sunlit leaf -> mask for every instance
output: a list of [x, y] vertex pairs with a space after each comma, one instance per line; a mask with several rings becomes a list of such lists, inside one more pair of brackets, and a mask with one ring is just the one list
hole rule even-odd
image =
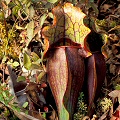
[[10, 2], [10, 0], [5, 0], [8, 5]]
[[30, 7], [31, 3], [31, 1], [29, 0], [28, 1], [26, 5], [28, 7]]
[[59, 0], [46, 0], [51, 3], [55, 3]]
[[16, 0], [14, 1], [17, 6], [21, 6], [21, 2], [18, 0]]
[[28, 15], [30, 15], [30, 11], [28, 7], [25, 7], [25, 13]]
[[20, 8], [19, 6], [15, 6], [14, 8], [13, 6], [12, 13], [12, 14], [18, 16], [18, 12]]
[[7, 59], [7, 57], [5, 55], [2, 60], [2, 64], [3, 62], [4, 64]]
[[26, 3], [30, 1], [28, 0], [22, 0], [22, 4], [28, 4]]
[[24, 81], [26, 80], [25, 76], [20, 76], [17, 78], [17, 82]]
[[32, 63], [29, 55], [25, 53], [24, 54], [24, 67], [28, 70], [30, 70], [31, 66]]
[[17, 111], [20, 112], [21, 111], [20, 108], [15, 106], [16, 105], [11, 105], [11, 109], [12, 107], [13, 111]]
[[3, 11], [0, 11], [0, 21], [4, 20], [4, 15]]
[[40, 18], [39, 22], [41, 27], [43, 26], [41, 25], [43, 25], [46, 18], [47, 18], [47, 14], [43, 14]]
[[16, 25], [16, 29], [23, 30], [26, 28]]
[[15, 67], [19, 66], [19, 62], [16, 61], [11, 64]]
[[30, 7], [31, 3], [31, 0], [23, 0], [21, 1], [23, 5], [24, 4], [26, 7]]
[[46, 118], [46, 114], [45, 111], [42, 115], [42, 117]]
[[38, 60], [39, 59], [41, 58], [34, 52], [31, 53], [32, 59], [33, 63], [34, 62]]
[[39, 69], [41, 68], [40, 64], [32, 63], [31, 66], [31, 70], [38, 69]]
[[120, 84], [118, 84], [115, 86], [115, 90], [120, 90]]
[[29, 41], [31, 41], [34, 35], [34, 21], [33, 20], [31, 21], [27, 24], [27, 36], [29, 39]]
[[25, 102], [22, 107], [25, 108], [28, 106], [28, 102]]
[[39, 82], [44, 75], [45, 75], [45, 71], [42, 71], [38, 76], [38, 80]]
[[31, 7], [30, 5], [29, 10], [29, 15], [31, 19], [33, 18], [35, 14], [35, 11], [32, 5]]
[[0, 95], [0, 101], [3, 102], [4, 102], [4, 99], [2, 95]]
[[53, 15], [50, 11], [48, 14], [49, 17], [53, 19], [54, 16]]
[[13, 100], [14, 96], [11, 95], [8, 100], [8, 104], [9, 103]]
[[2, 95], [5, 97], [3, 98], [7, 98], [7, 96], [5, 92], [3, 90]]

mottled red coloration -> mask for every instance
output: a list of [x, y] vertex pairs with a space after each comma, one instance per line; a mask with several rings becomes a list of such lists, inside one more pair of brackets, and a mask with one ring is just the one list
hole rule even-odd
[[[71, 120], [75, 110], [79, 94], [80, 90], [81, 90], [84, 79], [84, 59], [78, 53], [78, 48], [70, 47], [63, 47], [61, 48], [55, 48], [49, 52], [49, 55], [47, 65], [47, 70], [49, 83], [53, 93], [56, 103], [58, 107], [59, 117], [60, 120], [62, 120], [66, 118], [66, 120]], [[64, 111], [61, 111], [63, 107], [65, 108]], [[68, 111], [68, 115], [67, 113]]]

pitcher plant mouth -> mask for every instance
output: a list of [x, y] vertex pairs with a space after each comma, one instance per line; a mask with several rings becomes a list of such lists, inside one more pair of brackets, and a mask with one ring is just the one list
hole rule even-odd
[[45, 52], [47, 51], [49, 47], [57, 45], [58, 46], [65, 46], [67, 45], [80, 46], [86, 49], [87, 50], [86, 38], [87, 36], [91, 31], [84, 23], [84, 20], [86, 16], [79, 7], [74, 7], [73, 4], [69, 3], [66, 3], [62, 4], [57, 5], [59, 6], [54, 7], [52, 11], [54, 16], [53, 23], [51, 26], [47, 26], [42, 29], [42, 35], [44, 39], [45, 45], [46, 45]]
[[44, 57], [47, 58], [49, 55], [49, 51], [50, 51], [56, 48], [63, 48], [67, 47], [72, 48], [78, 48], [79, 50], [80, 55], [86, 58], [87, 57], [91, 56], [92, 55], [90, 51], [89, 53], [89, 50], [86, 48], [81, 46], [81, 44], [73, 42], [71, 39], [67, 38], [60, 38], [62, 39], [58, 40], [59, 41], [55, 43], [50, 46], [49, 47], [45, 54], [44, 53]]
[[73, 42], [71, 39], [67, 38], [62, 38], [60, 39], [56, 42], [51, 45], [50, 48], [58, 47], [65, 46], [69, 46], [81, 48], [81, 45], [78, 43]]

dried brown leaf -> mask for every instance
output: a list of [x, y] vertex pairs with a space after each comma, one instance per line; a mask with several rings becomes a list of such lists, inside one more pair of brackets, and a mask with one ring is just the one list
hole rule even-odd
[[111, 92], [108, 94], [108, 95], [113, 98], [116, 99], [114, 98], [118, 98], [118, 102], [120, 103], [120, 90], [115, 90]]

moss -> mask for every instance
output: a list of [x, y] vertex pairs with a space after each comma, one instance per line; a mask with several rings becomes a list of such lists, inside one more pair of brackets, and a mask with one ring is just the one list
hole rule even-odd
[[79, 97], [78, 100], [77, 107], [77, 111], [74, 115], [74, 120], [82, 120], [83, 118], [87, 113], [87, 104], [85, 102], [85, 98], [83, 92], [81, 92]]
[[109, 110], [113, 104], [111, 100], [111, 99], [105, 97], [105, 98], [102, 99], [98, 102], [97, 107], [97, 113], [96, 113], [99, 118], [101, 115]]

